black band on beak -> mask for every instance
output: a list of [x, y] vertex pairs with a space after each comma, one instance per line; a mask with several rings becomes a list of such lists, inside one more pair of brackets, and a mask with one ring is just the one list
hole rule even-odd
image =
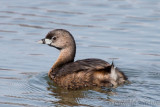
[[45, 44], [45, 39], [40, 39], [42, 40], [42, 44]]

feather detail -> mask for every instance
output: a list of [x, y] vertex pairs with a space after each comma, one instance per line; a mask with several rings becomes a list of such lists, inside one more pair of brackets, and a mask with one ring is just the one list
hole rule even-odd
[[111, 78], [116, 81], [118, 77], [116, 70], [116, 66], [115, 68], [112, 60], [111, 68], [111, 72], [110, 77]]

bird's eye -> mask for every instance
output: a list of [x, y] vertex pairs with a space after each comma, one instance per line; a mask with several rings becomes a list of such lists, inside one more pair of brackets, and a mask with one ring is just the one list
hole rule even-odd
[[52, 40], [56, 40], [57, 39], [54, 35], [52, 38]]

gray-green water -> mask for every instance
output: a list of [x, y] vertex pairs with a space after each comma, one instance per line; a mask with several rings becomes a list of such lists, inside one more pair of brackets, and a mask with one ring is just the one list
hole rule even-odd
[[[16, 107], [20, 106], [35, 107], [67, 106], [96, 107], [111, 107], [116, 106], [120, 107], [129, 106], [135, 106], [156, 107], [160, 106], [160, 28], [160, 0], [1, 0], [0, 3], [0, 107]], [[58, 87], [48, 79], [47, 73], [59, 54], [58, 50], [48, 46], [38, 44], [35, 42], [44, 37], [51, 30], [56, 28], [61, 28], [69, 30], [74, 36], [77, 43], [77, 50], [76, 59], [93, 58], [100, 58], [111, 62], [113, 58], [115, 63], [128, 77], [132, 84], [125, 85], [112, 90], [102, 89], [94, 89], [84, 90], [68, 91]]]

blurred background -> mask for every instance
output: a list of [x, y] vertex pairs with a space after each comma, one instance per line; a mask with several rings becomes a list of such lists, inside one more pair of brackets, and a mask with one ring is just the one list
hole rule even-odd
[[[72, 106], [89, 107], [93, 107], [97, 106], [102, 107], [111, 107], [116, 106], [120, 107], [129, 106], [134, 106], [157, 107], [160, 103], [160, 44], [160, 0], [66, 0], [1, 0], [0, 3], [0, 107], [22, 106], [39, 107], [62, 106], [67, 107]], [[47, 73], [58, 56], [59, 51], [46, 45], [37, 44], [37, 41], [45, 37], [45, 36], [49, 31], [58, 28], [66, 29], [71, 32], [75, 39], [77, 44], [77, 53], [75, 59], [96, 58], [104, 59], [110, 63], [114, 60], [116, 66], [122, 70], [128, 77], [131, 83], [114, 89], [93, 89], [70, 91], [65, 90], [57, 86], [48, 78]]]

